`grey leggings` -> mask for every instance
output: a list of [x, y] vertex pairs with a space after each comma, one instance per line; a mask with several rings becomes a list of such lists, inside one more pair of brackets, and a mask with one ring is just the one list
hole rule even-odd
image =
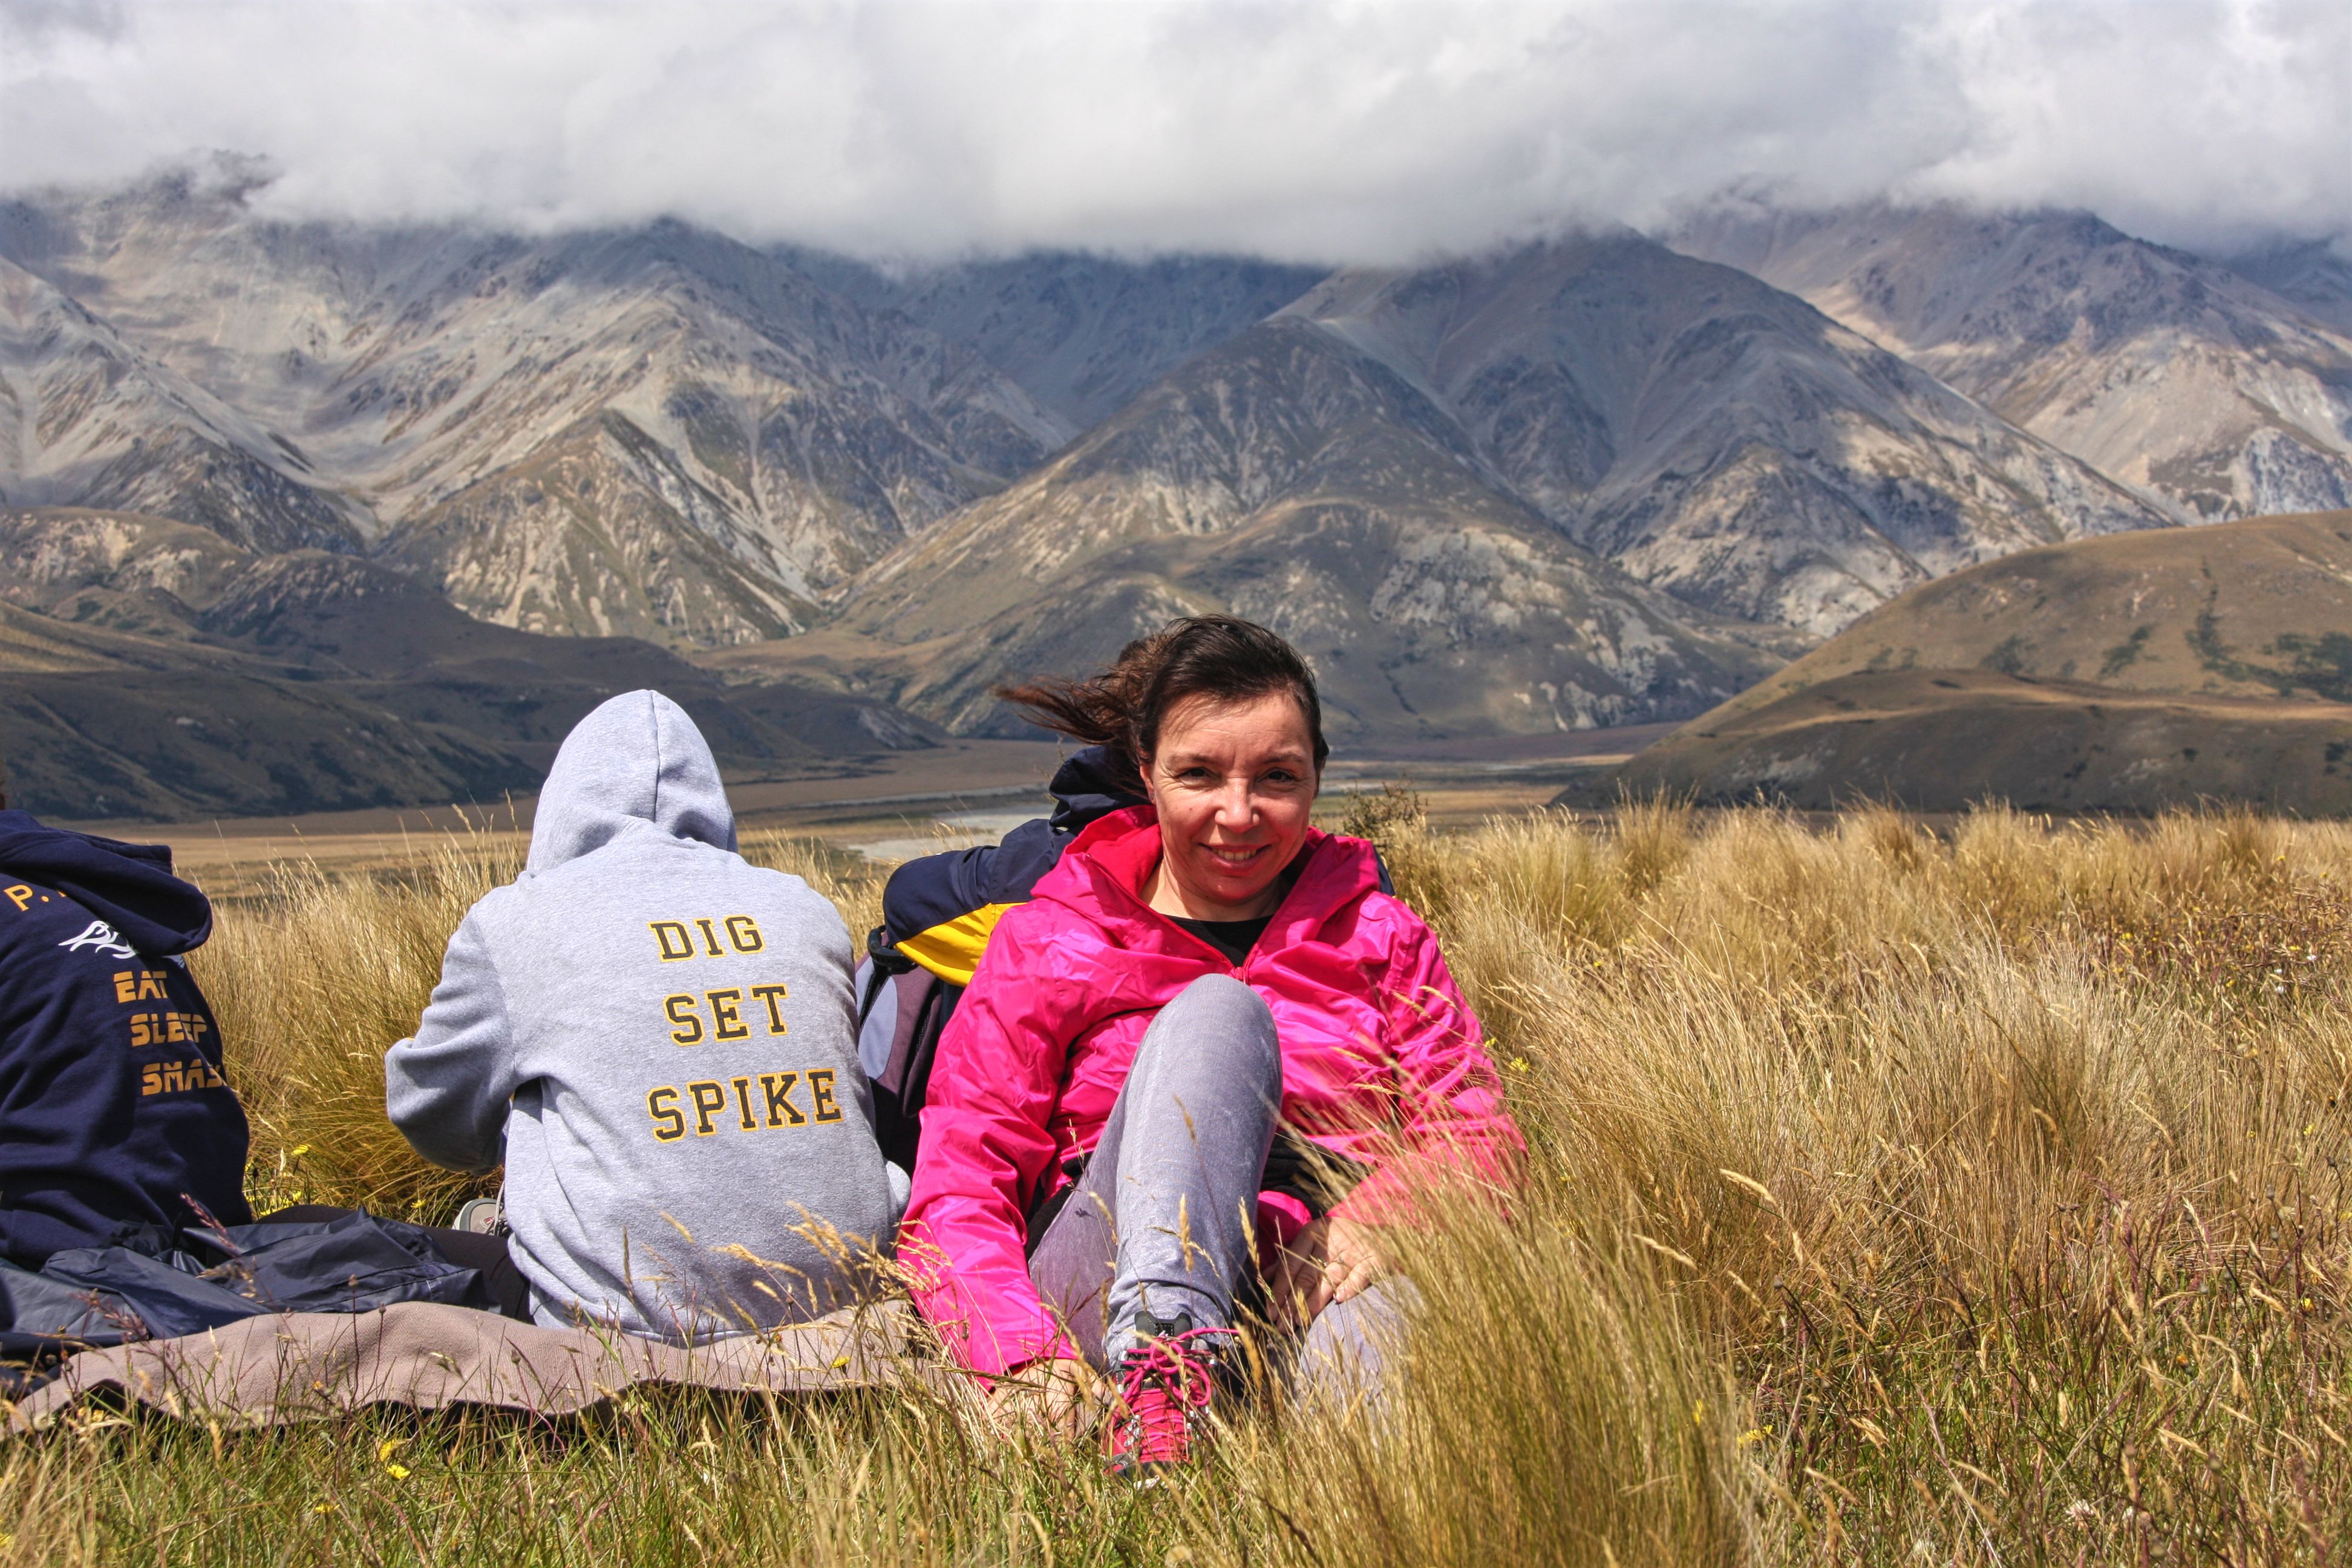
[[[1207, 975], [1191, 984], [1159, 1013], [1138, 1047], [1130, 1070], [1085, 1172], [1031, 1248], [1030, 1273], [1046, 1304], [1061, 1315], [1081, 1352], [1097, 1370], [1116, 1369], [1133, 1344], [1139, 1310], [1162, 1321], [1186, 1315], [1195, 1327], [1231, 1327], [1250, 1286], [1255, 1253], [1257, 1196], [1282, 1093], [1282, 1066], [1274, 1020], [1264, 1000], [1234, 978]], [[1303, 1394], [1344, 1394], [1376, 1385], [1384, 1346], [1393, 1342], [1411, 1297], [1410, 1285], [1391, 1279], [1319, 1313], [1298, 1348], [1297, 1369]]]

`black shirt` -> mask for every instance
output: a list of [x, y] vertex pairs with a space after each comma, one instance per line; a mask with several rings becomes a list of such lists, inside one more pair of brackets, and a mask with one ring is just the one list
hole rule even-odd
[[1271, 921], [1272, 915], [1251, 920], [1226, 921], [1213, 921], [1170, 916], [1173, 923], [1215, 948], [1237, 968], [1243, 964]]
[[[1297, 1195], [1318, 1216], [1370, 1173], [1370, 1168], [1310, 1144], [1287, 1127], [1279, 1128], [1262, 1178], [1263, 1190]], [[1170, 916], [1173, 923], [1217, 949], [1235, 968], [1241, 967], [1274, 918], [1270, 915], [1251, 921], [1213, 921]]]

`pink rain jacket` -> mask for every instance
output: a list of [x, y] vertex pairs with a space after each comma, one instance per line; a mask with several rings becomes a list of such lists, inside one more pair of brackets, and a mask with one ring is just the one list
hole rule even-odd
[[[1298, 1134], [1375, 1170], [1334, 1212], [1375, 1222], [1406, 1217], [1412, 1185], [1467, 1178], [1500, 1189], [1512, 1180], [1520, 1146], [1474, 1016], [1446, 969], [1431, 930], [1401, 900], [1379, 891], [1376, 857], [1368, 842], [1310, 831], [1302, 874], [1241, 969], [1149, 907], [1144, 893], [1161, 853], [1154, 809], [1139, 805], [1088, 826], [1024, 903], [1005, 911], [939, 1046], [922, 1118], [920, 1150], [898, 1254], [914, 1279], [916, 1304], [967, 1367], [990, 1375], [1040, 1357], [1076, 1355], [1037, 1294], [1025, 1264], [1026, 1215], [1069, 1179], [1065, 1160], [1095, 1146], [1148, 1025], [1188, 984], [1205, 974], [1237, 974], [1270, 1005], [1285, 1071], [1282, 1115]], [[1261, 1242], [1289, 1239], [1309, 1218], [1296, 1197], [1270, 1193], [1261, 1198]]]

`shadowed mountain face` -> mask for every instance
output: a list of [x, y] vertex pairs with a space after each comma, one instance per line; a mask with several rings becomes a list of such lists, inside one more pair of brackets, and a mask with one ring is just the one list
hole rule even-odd
[[774, 684], [730, 687], [667, 651], [631, 638], [541, 637], [468, 618], [425, 585], [376, 563], [310, 550], [251, 556], [203, 529], [133, 514], [40, 510], [0, 511], [0, 553], [13, 567], [0, 585], [0, 718], [14, 797], [32, 809], [79, 817], [278, 814], [476, 799], [537, 786], [568, 728], [598, 701], [619, 691], [655, 686], [687, 706], [730, 772], [761, 773], [852, 767], [858, 757], [930, 743], [933, 731], [883, 705]]
[[1623, 789], [1638, 796], [1662, 790], [1718, 805], [1770, 801], [1806, 810], [1829, 810], [1877, 801], [1925, 811], [1955, 812], [1995, 799], [2029, 811], [2143, 813], [2206, 802], [2241, 803], [2269, 811], [2323, 816], [2352, 816], [2352, 705], [2117, 691], [2088, 683], [2030, 680], [1982, 670], [1910, 670], [1843, 675], [1754, 712], [1721, 721], [1704, 717], [1634, 758], [1606, 786], [1601, 805]]
[[2232, 269], [2129, 237], [2085, 214], [1986, 218], [1952, 210], [1871, 207], [1828, 215], [1723, 213], [1692, 224], [1675, 238], [1678, 249], [1742, 268], [1791, 291], [1994, 410], [2192, 521], [2352, 506], [2352, 339], [2343, 329], [2341, 265], [2327, 256], [2271, 258], [2269, 276], [2312, 297], [2300, 307]]
[[[679, 226], [531, 241], [451, 229], [369, 230], [257, 222], [232, 200], [197, 196], [169, 182], [118, 197], [10, 206], [5, 247], [25, 267], [67, 289], [173, 371], [216, 394], [366, 506], [395, 554], [470, 613], [524, 629], [593, 635], [627, 631], [681, 645], [719, 645], [799, 630], [817, 598], [937, 517], [1001, 485], [1066, 439], [1070, 430], [978, 356], [897, 319], [870, 314], [761, 252]], [[60, 489], [47, 500], [87, 501], [98, 492]]]
[[823, 258], [795, 257], [814, 274], [864, 305], [893, 310], [945, 339], [967, 345], [1078, 430], [1092, 428], [1189, 359], [1241, 333], [1300, 296], [1325, 276], [1325, 271], [1231, 258], [1170, 258], [1137, 262], [1073, 253], [1047, 253], [914, 272], [901, 279]]
[[1558, 245], [1416, 273], [1340, 272], [1288, 309], [1390, 365], [1450, 413], [1494, 476], [1588, 548], [1694, 605], [1724, 615], [1830, 634], [1875, 605], [1929, 577], [2033, 544], [2161, 524], [2164, 518], [2079, 463], [2011, 427], [1791, 298], [1736, 271], [1692, 261], [1631, 236]]
[[2036, 809], [2143, 810], [2209, 796], [2312, 814], [2352, 814], [2352, 512], [2337, 511], [2087, 541], [2023, 552], [1918, 588], [1633, 759], [1619, 781], [1635, 790], [1664, 788], [1725, 802], [1764, 795], [1818, 808], [1869, 797], [1945, 810], [1992, 796]]
[[2232, 270], [2258, 284], [2344, 335], [2352, 335], [2352, 255], [2340, 247], [2342, 242], [2315, 241], [2275, 247], [2231, 258], [2228, 264]]

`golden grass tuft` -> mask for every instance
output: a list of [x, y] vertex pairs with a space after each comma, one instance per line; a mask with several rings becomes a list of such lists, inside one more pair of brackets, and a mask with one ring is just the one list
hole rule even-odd
[[[96, 1420], [0, 1451], [0, 1511], [54, 1522], [42, 1561], [1367, 1563], [2341, 1563], [2352, 1530], [2347, 1131], [2352, 1129], [2352, 828], [2221, 814], [2064, 825], [1988, 808], [1937, 831], [1885, 809], [1821, 821], [1640, 803], [1599, 822], [1543, 816], [1440, 836], [1405, 794], [1352, 799], [1348, 825], [1378, 839], [1401, 892], [1429, 914], [1482, 1016], [1531, 1151], [1509, 1221], [1473, 1211], [1396, 1244], [1424, 1300], [1406, 1381], [1384, 1413], [1250, 1411], [1197, 1474], [1150, 1493], [1108, 1484], [1093, 1458], [897, 1394], [785, 1407], [644, 1395], [553, 1429], [478, 1416], [367, 1418], [228, 1439], [160, 1420]], [[229, 910], [201, 962], [257, 1123], [257, 1188], [437, 1215], [467, 1189], [410, 1158], [381, 1118], [381, 1051], [415, 1023], [457, 915], [512, 865], [457, 842], [398, 879], [341, 882], [294, 868], [264, 898]], [[807, 874], [864, 931], [880, 889], [872, 871], [811, 844], [768, 840], [751, 852]], [[407, 1479], [373, 1459], [398, 1436]]]

